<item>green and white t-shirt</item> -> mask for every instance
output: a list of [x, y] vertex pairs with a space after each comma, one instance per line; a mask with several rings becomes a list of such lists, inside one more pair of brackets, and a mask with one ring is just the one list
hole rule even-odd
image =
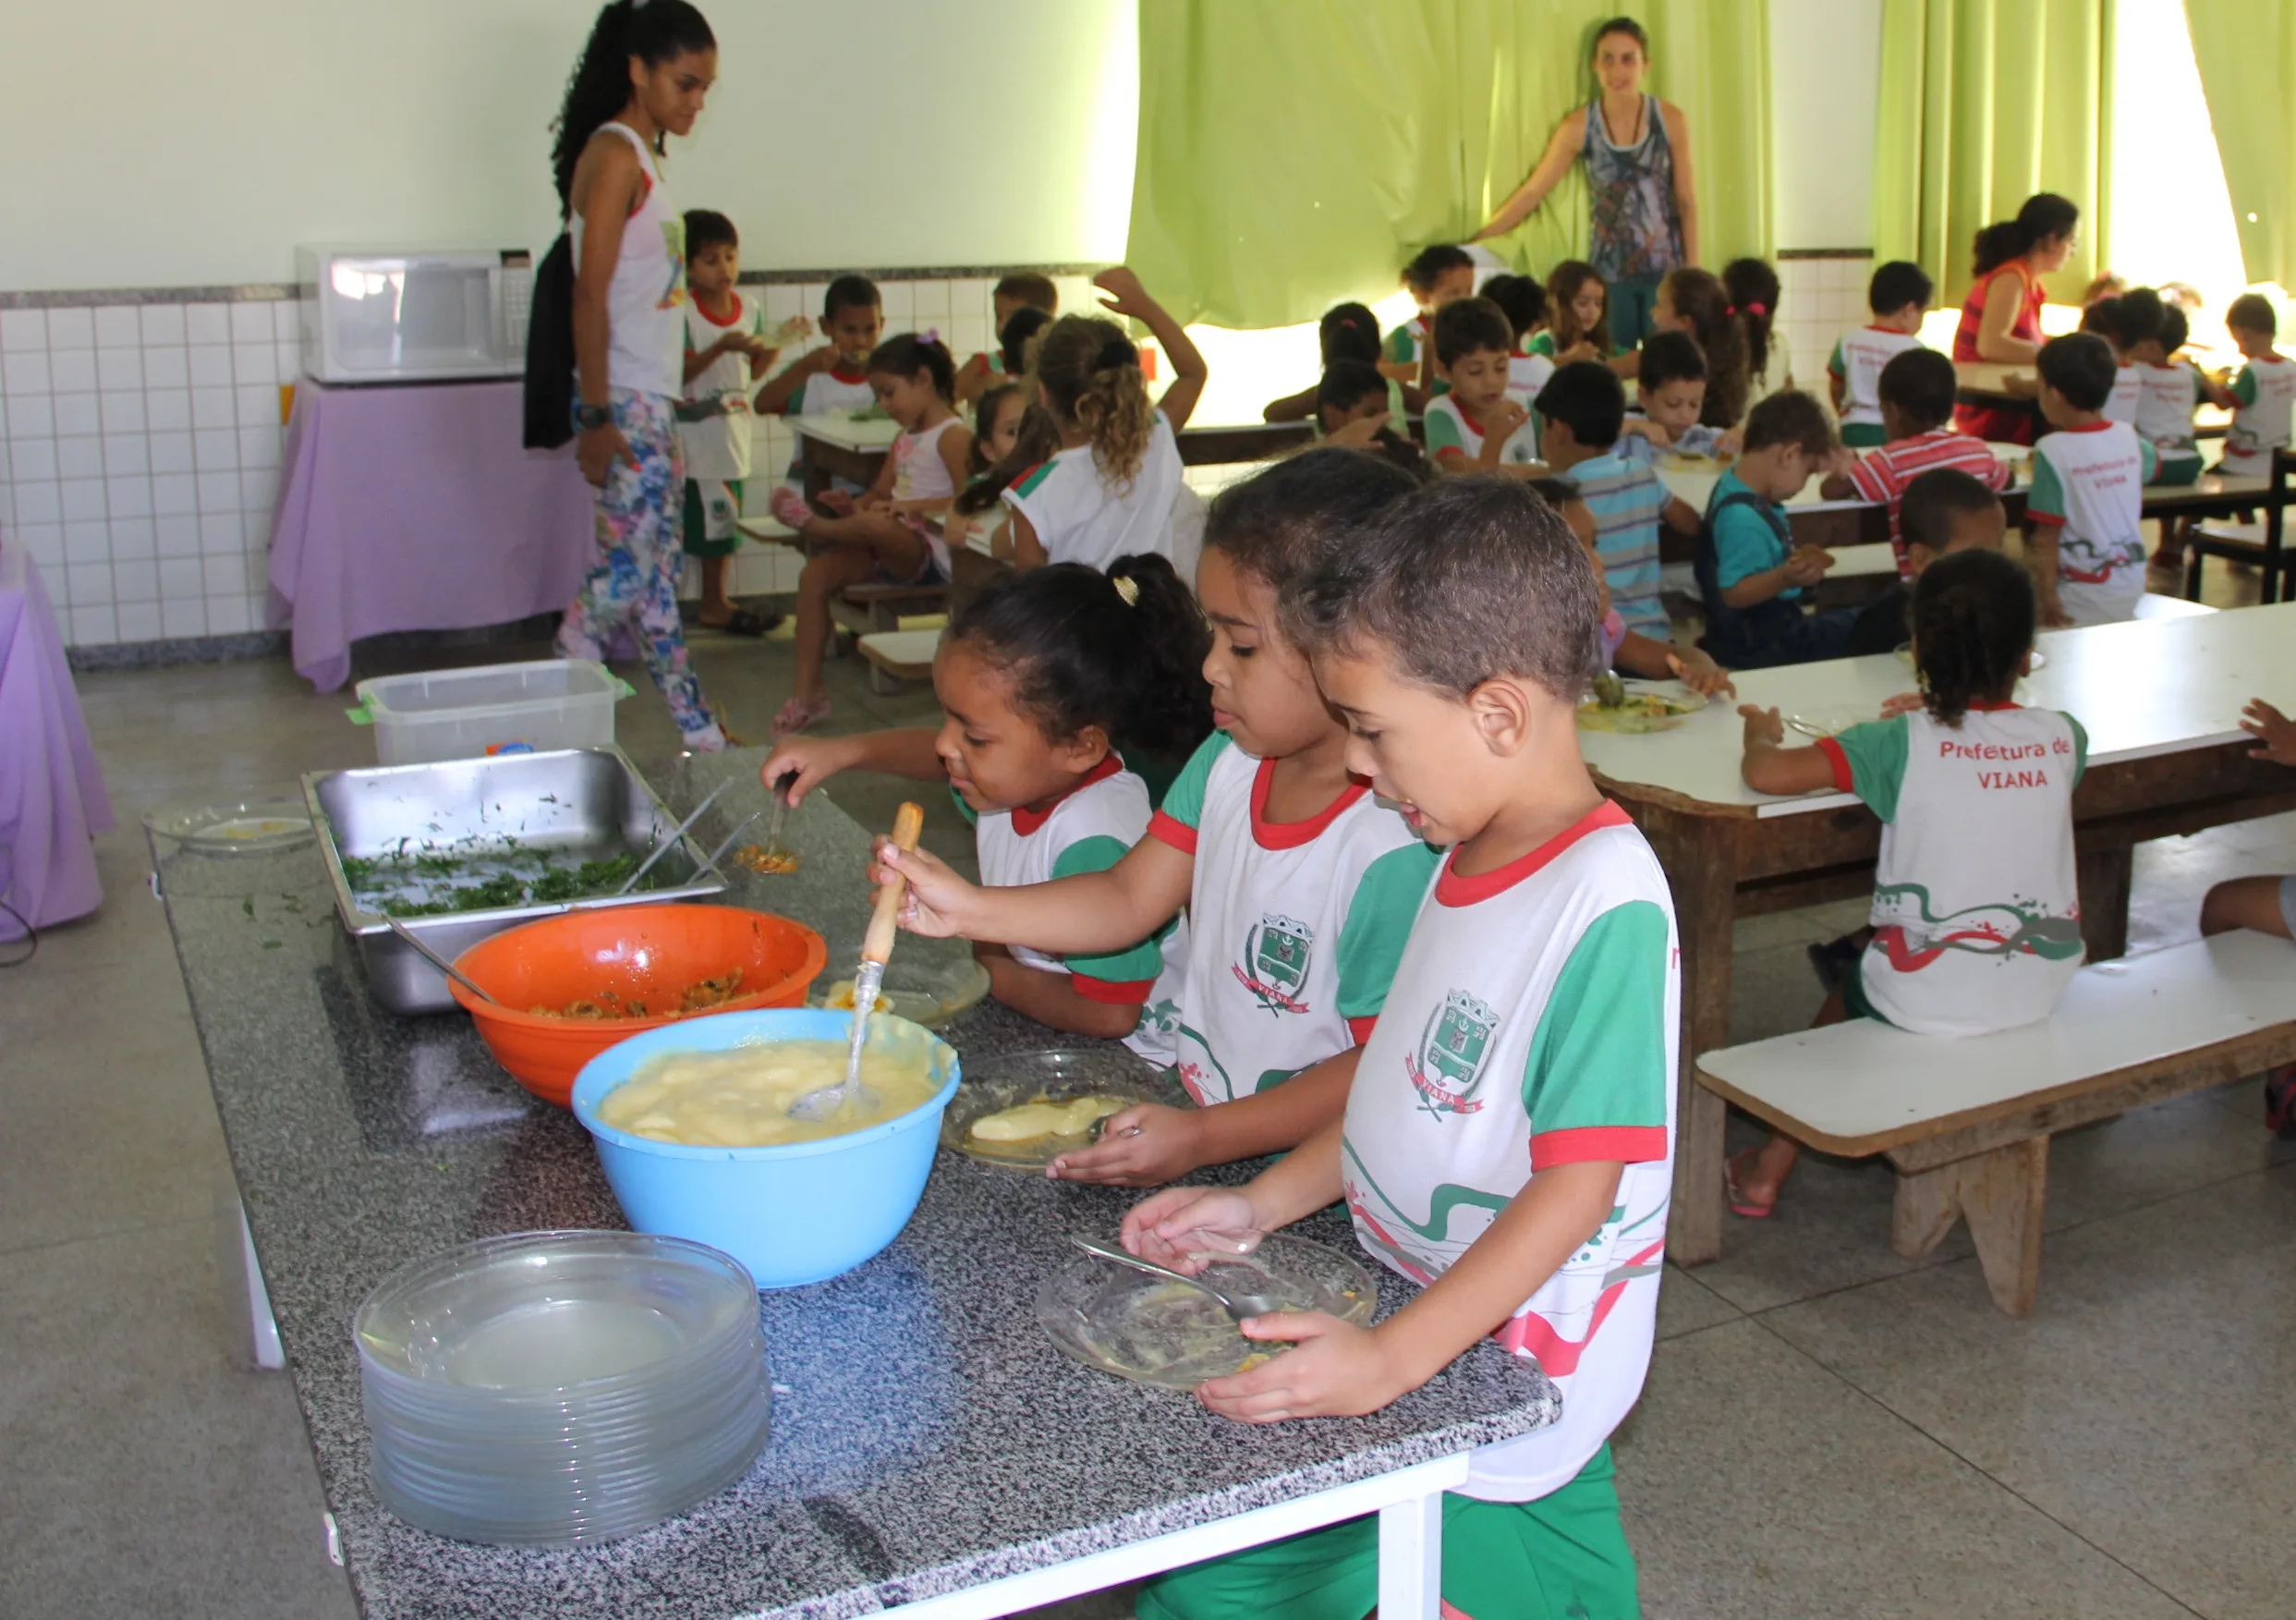
[[[990, 887], [1023, 886], [1112, 868], [1146, 834], [1151, 813], [1147, 786], [1112, 753], [1069, 792], [1041, 814], [1024, 808], [978, 814], [952, 792], [961, 812], [974, 823], [981, 882]], [[1161, 1066], [1173, 1063], [1179, 990], [1187, 951], [1185, 921], [1177, 920], [1159, 934], [1122, 950], [1097, 956], [1053, 956], [1019, 944], [1009, 947], [1014, 957], [1031, 968], [1069, 975], [1073, 989], [1091, 1001], [1141, 1008], [1140, 1023], [1124, 1041], [1141, 1055]]]
[[2069, 713], [2009, 705], [1973, 709], [1953, 727], [1920, 712], [1856, 725], [1817, 745], [1830, 759], [1837, 788], [1856, 794], [1884, 821], [1870, 920], [1877, 933], [1859, 962], [1862, 985], [1874, 1010], [1899, 1028], [1925, 1034], [1966, 1037], [2016, 1027], [2047, 1017], [2083, 959], [2071, 799], [2085, 766], [2087, 735]]
[[1273, 823], [1264, 813], [1274, 764], [1245, 753], [1223, 732], [1215, 732], [1171, 786], [1148, 833], [1194, 858], [1188, 958], [1181, 998], [1178, 1075], [1192, 1097], [1205, 1106], [1253, 1095], [1363, 1041], [1385, 1005], [1389, 983], [1437, 856], [1392, 810], [1355, 784], [1311, 821]]
[[2140, 392], [2133, 425], [2141, 437], [2153, 446], [2160, 460], [2194, 461], [2199, 456], [2193, 418], [2199, 402], [2199, 372], [2189, 363], [2173, 361], [2164, 366], [2139, 364], [2133, 368], [2139, 377]]
[[1081, 563], [1103, 570], [1119, 556], [1152, 552], [1175, 561], [1174, 510], [1185, 484], [1175, 436], [1166, 418], [1158, 410], [1142, 463], [1128, 483], [1117, 484], [1100, 466], [1091, 444], [1064, 448], [1041, 464], [1022, 473], [1001, 495], [1004, 504], [1027, 518], [1051, 563]]
[[[827, 371], [806, 378], [785, 402], [784, 417], [826, 414], [835, 409], [856, 411], [875, 408], [876, 400], [864, 369], [848, 370], [841, 363]], [[788, 466], [786, 481], [802, 490], [804, 476], [801, 445]], [[863, 487], [844, 478], [833, 479], [833, 487], [849, 493], [859, 494]]]
[[1579, 1162], [1623, 1163], [1616, 1206], [1596, 1232], [1513, 1311], [1494, 1335], [1509, 1352], [1533, 1359], [1562, 1393], [1562, 1417], [1553, 1427], [1476, 1451], [1463, 1493], [1488, 1501], [1534, 1501], [1573, 1480], [1638, 1398], [1651, 1353], [1669, 1202], [1680, 1004], [1679, 944], [1668, 882], [1654, 854], [1622, 810], [1609, 801], [1549, 843], [1489, 874], [1464, 878], [1446, 863], [1420, 907], [1380, 1019], [1359, 1062], [1346, 1110], [1342, 1163], [1343, 1190], [1362, 1247], [1389, 1268], [1424, 1285], [1446, 1272], [1541, 1173]]
[[2108, 421], [2134, 425], [2142, 391], [2142, 382], [2137, 368], [2132, 364], [2122, 363], [2117, 367], [2113, 386], [2101, 412]]
[[[678, 425], [686, 478], [694, 481], [746, 480], [751, 469], [751, 419], [747, 408]], [[763, 331], [761, 305], [754, 298], [735, 291], [735, 311], [723, 322], [705, 311], [698, 299], [688, 298], [685, 313], [685, 351], [690, 354], [705, 351], [727, 333], [761, 337]], [[751, 379], [751, 360], [746, 353], [725, 352], [686, 383], [685, 397], [691, 402], [735, 394], [747, 396]]]
[[[1430, 401], [1424, 414], [1426, 446], [1431, 459], [1456, 469], [1462, 456], [1470, 462], [1481, 455], [1486, 436], [1482, 426], [1458, 404], [1455, 396], [1448, 395]], [[1529, 417], [1510, 435], [1500, 452], [1500, 465], [1535, 465], [1540, 458], [1536, 417]]]
[[[1517, 349], [1510, 354], [1507, 396], [1531, 410], [1535, 399], [1557, 369], [1550, 354]], [[1535, 410], [1531, 420], [1525, 429], [1536, 432], [1537, 419]]]
[[1828, 372], [1843, 381], [1843, 396], [1840, 417], [1842, 425], [1881, 425], [1878, 389], [1879, 373], [1898, 354], [1924, 347], [1920, 335], [1870, 325], [1843, 335], [1828, 360]]
[[2059, 527], [2059, 597], [2077, 627], [2130, 619], [2144, 590], [2145, 554], [2141, 530], [2142, 490], [2158, 467], [2156, 452], [2126, 421], [2107, 420], [2046, 433], [2035, 443], [2027, 514], [2032, 522]]
[[1423, 348], [1429, 336], [1429, 324], [1425, 315], [1415, 315], [1404, 323], [1391, 330], [1384, 340], [1383, 350], [1387, 359], [1394, 362], [1416, 364], [1421, 359]]
[[2218, 470], [2233, 476], [2266, 476], [2272, 449], [2284, 448], [2290, 443], [2292, 418], [2296, 418], [2296, 363], [2275, 352], [2250, 361], [2235, 378], [2229, 389], [2237, 400]]

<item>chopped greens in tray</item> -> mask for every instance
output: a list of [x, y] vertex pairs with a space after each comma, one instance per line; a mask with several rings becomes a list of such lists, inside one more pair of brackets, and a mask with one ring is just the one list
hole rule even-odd
[[[468, 839], [456, 846], [401, 844], [395, 848], [371, 857], [343, 856], [340, 862], [355, 905], [368, 912], [399, 919], [559, 903], [614, 895], [641, 864], [642, 855], [634, 849], [597, 859], [576, 859], [576, 854], [508, 845], [483, 845]], [[643, 889], [660, 886], [672, 861], [665, 861], [647, 875]]]

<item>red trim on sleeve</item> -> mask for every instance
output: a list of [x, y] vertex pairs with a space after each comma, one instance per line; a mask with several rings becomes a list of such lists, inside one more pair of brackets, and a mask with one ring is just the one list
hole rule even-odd
[[1469, 906], [1495, 896], [1537, 872], [1581, 839], [1601, 829], [1631, 824], [1631, 818], [1617, 803], [1607, 799], [1571, 827], [1537, 847], [1490, 871], [1468, 877], [1456, 872], [1457, 848], [1447, 857], [1436, 881], [1435, 898], [1445, 907]]
[[1153, 814], [1146, 834], [1157, 839], [1183, 853], [1193, 856], [1197, 852], [1198, 829], [1186, 825], [1160, 809]]
[[1378, 1021], [1378, 1014], [1347, 1017], [1346, 1022], [1355, 1044], [1359, 1047], [1367, 1044]]
[[1854, 792], [1852, 769], [1845, 751], [1836, 737], [1830, 736], [1818, 739], [1816, 746], [1828, 760], [1835, 787], [1843, 792]]
[[1529, 1142], [1534, 1174], [1565, 1164], [1607, 1162], [1631, 1163], [1661, 1161], [1668, 1155], [1668, 1134], [1664, 1127], [1598, 1127], [1555, 1130], [1534, 1135]]
[[2056, 526], [2062, 526], [2066, 521], [2066, 518], [2063, 514], [2048, 512], [2033, 508], [2029, 504], [2025, 516], [2034, 523]]
[[1155, 981], [1107, 981], [1072, 971], [1069, 981], [1078, 994], [1096, 1003], [1113, 1005], [1142, 1005], [1148, 1000], [1153, 991]]
[[1436, 449], [1435, 459], [1440, 463], [1452, 461], [1468, 461], [1470, 457], [1463, 447], [1454, 445], [1447, 445]]

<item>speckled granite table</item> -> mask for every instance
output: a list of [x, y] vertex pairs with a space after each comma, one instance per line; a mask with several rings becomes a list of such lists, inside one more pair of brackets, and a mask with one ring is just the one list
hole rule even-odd
[[[777, 1410], [768, 1449], [738, 1485], [676, 1520], [602, 1548], [532, 1551], [466, 1545], [415, 1531], [387, 1514], [373, 1493], [349, 1319], [366, 1291], [402, 1262], [480, 1236], [541, 1227], [615, 1227], [626, 1224], [572, 1115], [532, 1101], [494, 1065], [461, 1015], [401, 1020], [374, 1006], [331, 907], [319, 856], [304, 848], [225, 858], [157, 851], [161, 883], [271, 1303], [358, 1598], [370, 1617], [845, 1616], [911, 1605], [916, 1615], [996, 1614], [1407, 1498], [1386, 1512], [1433, 1524], [1432, 1502], [1464, 1450], [1550, 1422], [1556, 1397], [1539, 1374], [1486, 1346], [1375, 1418], [1248, 1428], [1210, 1416], [1186, 1395], [1129, 1385], [1068, 1361], [1033, 1322], [1032, 1294], [1072, 1226], [1112, 1231], [1134, 1193], [1048, 1183], [943, 1154], [913, 1222], [885, 1254], [834, 1282], [762, 1297]], [[789, 910], [822, 929], [835, 962], [850, 958], [864, 922], [860, 828], [818, 797], [790, 822], [806, 867], [790, 879], [737, 878], [734, 898]], [[1043, 1028], [986, 1003], [944, 1031], [966, 1057], [1054, 1043]], [[674, 807], [723, 771], [755, 772], [755, 751], [664, 773]], [[721, 830], [756, 805], [737, 786], [710, 814]], [[1343, 1217], [1328, 1211], [1302, 1230], [1337, 1244], [1349, 1241]], [[1406, 1287], [1381, 1272], [1382, 1310], [1400, 1304]]]

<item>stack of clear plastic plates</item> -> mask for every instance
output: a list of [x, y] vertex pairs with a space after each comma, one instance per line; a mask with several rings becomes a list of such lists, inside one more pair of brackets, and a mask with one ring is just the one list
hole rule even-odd
[[771, 1402], [755, 1287], [747, 1270], [722, 1251], [674, 1237], [615, 1232], [565, 1230], [483, 1239], [407, 1267], [381, 1283], [354, 1320], [376, 1487], [385, 1504], [407, 1523], [441, 1535], [490, 1543], [561, 1544], [602, 1541], [637, 1532], [722, 1490], [744, 1474], [765, 1443]]

